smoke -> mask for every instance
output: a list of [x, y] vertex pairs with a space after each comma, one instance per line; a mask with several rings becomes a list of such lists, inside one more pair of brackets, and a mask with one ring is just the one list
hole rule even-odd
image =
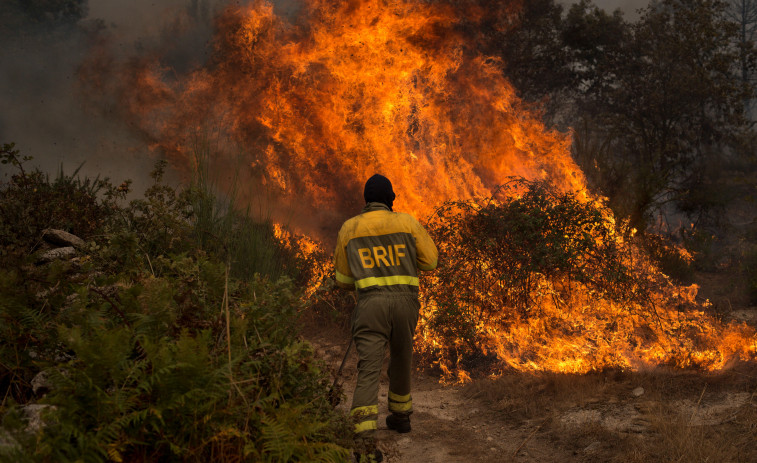
[[[4, 65], [0, 73], [0, 143], [15, 142], [23, 154], [34, 156], [33, 163], [53, 174], [62, 168], [67, 174], [82, 165], [81, 174], [109, 176], [115, 183], [130, 177], [135, 181], [135, 191], [141, 192], [153, 164], [164, 153], [151, 149], [144, 132], [129, 126], [118, 115], [118, 102], [93, 107], [89, 102], [105, 95], [92, 95], [90, 87], [81, 87], [79, 73], [83, 63], [99, 48], [106, 49], [111, 58], [121, 61], [133, 56], [160, 55], [160, 63], [177, 75], [202, 67], [210, 57], [213, 16], [229, 0], [135, 0], [128, 2], [108, 0], [69, 0], [84, 5], [86, 16], [73, 21], [29, 21], [20, 10], [8, 14], [0, 5], [1, 23], [13, 25], [13, 34], [1, 33], [0, 60]], [[296, 17], [303, 0], [279, 0], [273, 3], [276, 16]], [[626, 12], [643, 2], [604, 0], [596, 3], [606, 8], [622, 7]], [[0, 178], [8, 171], [0, 171]]]
[[0, 50], [0, 62], [6, 63], [0, 76], [0, 99], [3, 103], [3, 109], [0, 113], [0, 143], [15, 142], [22, 154], [34, 157], [32, 164], [53, 175], [60, 169], [69, 174], [83, 164], [80, 174], [109, 176], [115, 181], [131, 178], [140, 179], [148, 168], [145, 161], [149, 159], [143, 143], [120, 124], [86, 112], [76, 94], [76, 71], [88, 48], [86, 33], [75, 27], [54, 26], [49, 30], [23, 30], [19, 32], [20, 37], [10, 39]]
[[[600, 8], [610, 12], [620, 9], [623, 13], [625, 18], [632, 21], [638, 19], [639, 16], [637, 10], [645, 7], [649, 4], [649, 0], [594, 0], [594, 4]], [[579, 2], [576, 0], [564, 0], [559, 2], [568, 5]]]
[[[0, 26], [3, 38], [0, 48], [0, 62], [4, 63], [0, 72], [0, 143], [14, 142], [23, 155], [33, 156], [31, 164], [54, 176], [60, 169], [69, 174], [81, 166], [80, 175], [110, 177], [115, 183], [131, 177], [135, 182], [135, 190], [140, 193], [145, 187], [142, 183], [160, 155], [150, 149], [143, 137], [112, 115], [117, 109], [113, 107], [94, 109], [86, 104], [89, 96], [80, 84], [78, 73], [82, 64], [100, 44], [106, 43], [111, 55], [124, 57], [145, 52], [157, 47], [172, 47], [165, 64], [179, 70], [201, 65], [208, 56], [206, 44], [210, 41], [213, 6], [209, 0], [136, 1], [91, 0], [87, 16], [57, 20], [53, 11], [31, 18], [30, 7], [11, 6], [4, 9]], [[2, 166], [0, 180], [10, 173], [8, 166]]]
[[[105, 48], [112, 58], [121, 59], [160, 51], [162, 64], [179, 74], [201, 66], [208, 60], [213, 16], [228, 0], [133, 0], [128, 2], [110, 0], [69, 0], [69, 4], [79, 6], [78, 17], [53, 21], [54, 12], [40, 10], [51, 7], [39, 2], [22, 6], [13, 2], [0, 4], [0, 88], [0, 143], [14, 142], [23, 155], [33, 156], [31, 164], [54, 176], [60, 169], [69, 174], [81, 166], [80, 175], [109, 177], [116, 183], [128, 178], [134, 180], [134, 192], [141, 193], [154, 163], [162, 154], [151, 149], [141, 133], [129, 127], [115, 115], [119, 109], [113, 105], [94, 109], [86, 103], [94, 97], [80, 86], [79, 69], [98, 47]], [[299, 0], [280, 0], [273, 3], [278, 15], [295, 16], [303, 3]], [[0, 181], [10, 173], [9, 166], [0, 166]], [[30, 12], [34, 7], [38, 16], [32, 18]], [[172, 181], [177, 181], [177, 175], [171, 173]]]

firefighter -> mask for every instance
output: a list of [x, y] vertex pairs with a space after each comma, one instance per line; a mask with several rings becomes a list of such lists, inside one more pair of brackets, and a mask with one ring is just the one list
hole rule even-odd
[[350, 413], [356, 421], [355, 432], [366, 456], [380, 462], [384, 456], [375, 447], [375, 432], [377, 428], [379, 378], [387, 343], [390, 349], [388, 408], [391, 413], [386, 419], [387, 428], [402, 433], [411, 431], [410, 416], [413, 410], [411, 395], [411, 366], [414, 332], [418, 318], [420, 305], [418, 297], [418, 270], [430, 271], [436, 268], [438, 255], [437, 248], [424, 228], [410, 215], [392, 211], [395, 196], [391, 183], [385, 176], [375, 174], [366, 182], [364, 190], [365, 207], [360, 214], [346, 221], [339, 232], [334, 256], [337, 283], [340, 287], [357, 290], [357, 304], [352, 316], [352, 335], [359, 357], [357, 382]]

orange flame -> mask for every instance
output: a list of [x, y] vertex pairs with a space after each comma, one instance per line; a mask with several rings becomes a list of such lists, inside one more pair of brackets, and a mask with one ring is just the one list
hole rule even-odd
[[[131, 61], [127, 82], [120, 88], [122, 108], [159, 147], [179, 159], [187, 156], [187, 140], [202, 127], [221, 128], [230, 138], [246, 145], [248, 165], [243, 171], [251, 179], [263, 184], [278, 197], [337, 212], [342, 218], [353, 214], [359, 206], [363, 181], [374, 173], [382, 173], [392, 180], [398, 193], [396, 208], [424, 217], [445, 200], [485, 195], [509, 176], [544, 179], [571, 191], [585, 190], [583, 176], [569, 155], [569, 135], [546, 129], [519, 100], [494, 59], [476, 54], [455, 30], [459, 22], [452, 9], [415, 1], [386, 2], [381, 0], [338, 2], [315, 0], [307, 2], [305, 25], [295, 26], [276, 16], [270, 3], [259, 1], [247, 6], [229, 7], [218, 19], [213, 63], [179, 80], [154, 57]], [[321, 223], [307, 230], [313, 233]]]

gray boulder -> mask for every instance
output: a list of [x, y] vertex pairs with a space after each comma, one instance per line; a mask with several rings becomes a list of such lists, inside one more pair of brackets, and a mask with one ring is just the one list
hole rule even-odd
[[45, 229], [42, 233], [42, 238], [49, 243], [57, 246], [70, 247], [74, 247], [80, 250], [85, 244], [84, 240], [83, 240], [77, 236], [62, 230], [54, 229]]
[[44, 404], [29, 404], [22, 406], [22, 408], [28, 419], [28, 423], [26, 431], [30, 433], [36, 433], [44, 427], [45, 423], [42, 417], [43, 412], [48, 409], [55, 410], [55, 406]]
[[42, 264], [54, 261], [60, 259], [70, 259], [76, 256], [77, 253], [74, 247], [68, 246], [70, 247], [63, 247], [50, 250], [43, 253], [38, 256], [37, 261], [38, 264]]
[[49, 392], [51, 384], [47, 371], [42, 371], [35, 375], [31, 382], [32, 389], [35, 395], [38, 397], [42, 396], [48, 392]]

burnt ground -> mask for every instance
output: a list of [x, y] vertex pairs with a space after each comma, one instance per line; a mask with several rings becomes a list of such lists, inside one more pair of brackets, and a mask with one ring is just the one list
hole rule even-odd
[[[465, 385], [444, 385], [437, 375], [417, 371], [414, 378], [412, 431], [405, 435], [387, 429], [385, 424], [388, 377], [383, 373], [380, 390], [379, 445], [387, 462], [639, 462], [658, 461], [713, 462], [757, 462], [757, 365], [740, 364], [720, 373], [662, 370], [639, 372], [611, 371], [586, 375], [532, 374], [514, 373], [495, 379], [479, 379]], [[339, 367], [349, 338], [344, 333], [337, 335], [332, 330], [329, 335], [307, 336], [333, 372]], [[355, 381], [357, 359], [353, 348], [342, 374], [345, 398], [338, 407], [348, 410]]]

